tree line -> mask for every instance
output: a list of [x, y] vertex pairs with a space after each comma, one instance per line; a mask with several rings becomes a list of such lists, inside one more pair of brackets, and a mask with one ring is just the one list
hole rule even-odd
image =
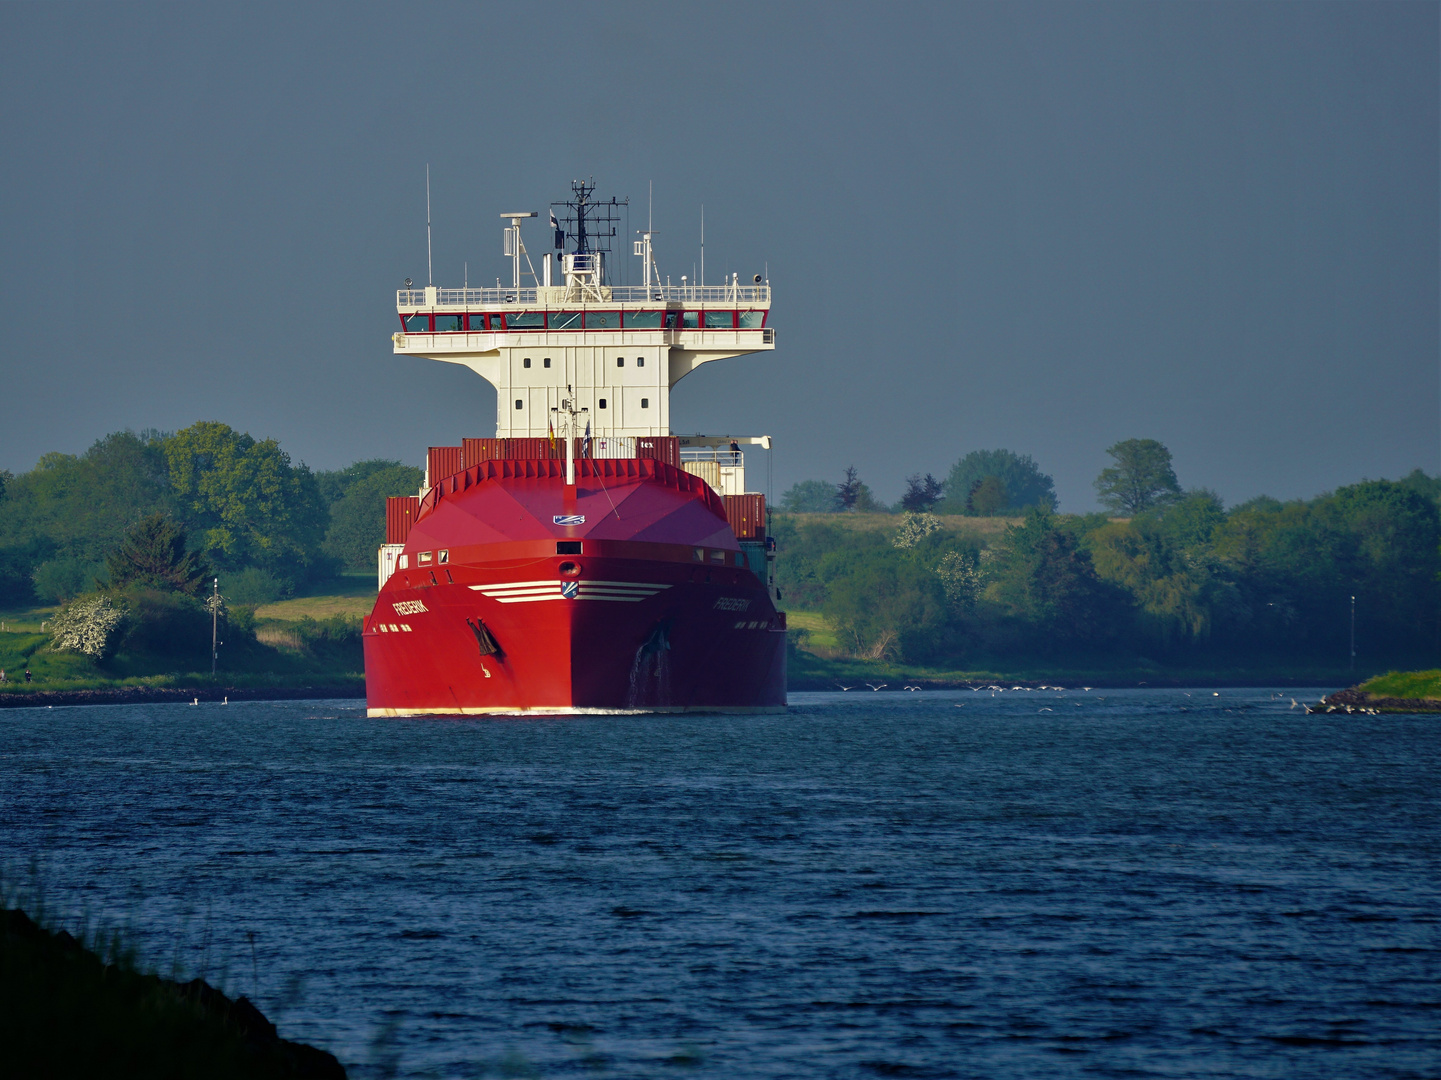
[[[235, 603], [260, 603], [290, 594], [297, 586], [348, 570], [373, 570], [376, 549], [383, 541], [385, 497], [417, 492], [423, 472], [390, 460], [361, 461], [341, 470], [316, 472], [292, 460], [275, 439], [258, 439], [218, 422], [203, 421], [174, 433], [120, 431], [103, 437], [81, 455], [48, 453], [25, 474], [0, 473], [0, 604], [58, 603], [98, 588], [126, 586], [115, 559], [142, 521], [150, 521], [149, 543], [173, 545], [178, 535], [191, 562], [177, 571], [189, 581], [221, 573], [226, 595]], [[181, 582], [171, 582], [167, 591], [187, 593]]]
[[[1345, 667], [1349, 657], [1353, 596], [1357, 651], [1363, 663], [1435, 663], [1441, 635], [1441, 481], [1418, 470], [1399, 481], [1364, 481], [1309, 500], [1280, 501], [1264, 496], [1228, 509], [1213, 491], [1181, 489], [1165, 446], [1150, 440], [1134, 440], [1111, 447], [1112, 464], [1096, 479], [1097, 491], [1110, 513], [1063, 515], [1040, 493], [1000, 535], [946, 526], [933, 512], [903, 508], [894, 528], [861, 530], [836, 522], [776, 515], [778, 580], [789, 608], [822, 611], [850, 656], [964, 668], [1016, 661], [1193, 664], [1273, 662]], [[989, 475], [1011, 491], [1000, 471], [978, 476], [975, 464], [1026, 459], [968, 456], [952, 470], [933, 509], [943, 512], [961, 489], [974, 501]]]
[[[810, 479], [796, 484], [782, 494], [780, 509], [795, 513], [885, 512], [930, 512], [945, 515], [995, 516], [1020, 513], [1031, 507], [1059, 508], [1052, 477], [1041, 470], [1032, 457], [1003, 449], [973, 451], [956, 462], [943, 482], [930, 473], [907, 476], [906, 491], [892, 507], [877, 501], [855, 467], [849, 466], [839, 484]], [[1132, 439], [1118, 442], [1106, 451], [1113, 461], [1094, 482], [1102, 504], [1114, 512], [1131, 515], [1148, 509], [1159, 501], [1181, 494], [1169, 449], [1154, 439]]]

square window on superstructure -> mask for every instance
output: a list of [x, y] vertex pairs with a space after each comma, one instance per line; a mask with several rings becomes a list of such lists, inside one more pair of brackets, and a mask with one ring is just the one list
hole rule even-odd
[[623, 368], [625, 362], [623, 357], [617, 357], [616, 364], [617, 368]]
[[430, 329], [430, 316], [427, 314], [413, 314], [404, 318], [405, 329], [407, 333], [427, 333]]
[[765, 319], [765, 311], [761, 310], [754, 311], [743, 311], [738, 314], [738, 324], [740, 328], [747, 329], [757, 329], [762, 327]]
[[696, 561], [704, 561], [705, 553], [703, 548], [695, 548], [693, 551], [693, 559]]
[[543, 367], [547, 369], [551, 368], [551, 358], [547, 357], [543, 359]]
[[577, 311], [566, 311], [553, 313], [550, 318], [550, 328], [557, 330], [581, 330], [581, 313]]
[[682, 328], [699, 328], [700, 313], [696, 311], [686, 311], [682, 313], [682, 318], [681, 322]]
[[640, 407], [643, 409], [649, 409], [649, 402], [648, 398], [640, 398]]
[[733, 311], [705, 311], [705, 328], [732, 328], [734, 324]]
[[647, 311], [645, 312], [631, 312], [626, 314], [625, 322], [628, 329], [660, 329], [662, 321], [662, 311]]
[[439, 564], [447, 564], [449, 560], [449, 553], [448, 549], [440, 549], [437, 554], [437, 560]]
[[417, 560], [418, 565], [426, 565], [431, 563], [433, 558], [433, 553], [428, 551], [418, 553]]
[[532, 362], [530, 357], [524, 357], [523, 360], [523, 367], [528, 369], [532, 366]]
[[515, 406], [516, 410], [523, 410], [523, 399], [515, 399]]
[[598, 409], [607, 409], [607, 398], [600, 398], [598, 401]]
[[645, 359], [644, 356], [638, 356], [636, 359], [636, 367], [644, 367], [645, 363]]
[[435, 318], [435, 332], [443, 333], [462, 332], [462, 316], [458, 314], [437, 314]]
[[711, 551], [711, 561], [719, 563], [725, 563], [725, 551]]

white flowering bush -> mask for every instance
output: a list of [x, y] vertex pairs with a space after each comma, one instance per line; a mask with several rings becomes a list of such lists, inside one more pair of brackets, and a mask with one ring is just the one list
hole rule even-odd
[[904, 512], [896, 537], [892, 541], [893, 545], [904, 550], [913, 547], [927, 536], [942, 529], [942, 523], [935, 515], [923, 512], [918, 513]]
[[128, 613], [127, 608], [105, 595], [91, 595], [76, 599], [61, 609], [48, 623], [53, 645], [56, 649], [79, 652], [97, 659], [102, 659], [112, 651], [120, 636]]
[[953, 551], [944, 554], [935, 571], [940, 578], [947, 602], [956, 607], [969, 608], [974, 604], [983, 584], [981, 570], [973, 560], [958, 552]]

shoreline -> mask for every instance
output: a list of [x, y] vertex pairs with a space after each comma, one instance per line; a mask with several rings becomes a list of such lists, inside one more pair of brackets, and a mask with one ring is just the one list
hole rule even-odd
[[159, 703], [221, 702], [232, 697], [235, 701], [275, 700], [348, 699], [364, 700], [364, 684], [351, 683], [330, 686], [280, 687], [122, 687], [68, 690], [12, 691], [0, 692], [0, 708], [39, 708], [59, 706]]

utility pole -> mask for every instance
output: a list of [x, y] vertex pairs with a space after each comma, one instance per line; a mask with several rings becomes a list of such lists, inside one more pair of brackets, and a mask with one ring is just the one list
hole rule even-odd
[[1356, 655], [1355, 632], [1355, 596], [1351, 595], [1350, 622], [1350, 668], [1354, 674]]
[[[219, 657], [218, 640], [220, 625], [220, 578], [215, 578], [210, 596], [210, 675], [215, 676], [215, 662]], [[1352, 649], [1353, 656], [1357, 650]]]

